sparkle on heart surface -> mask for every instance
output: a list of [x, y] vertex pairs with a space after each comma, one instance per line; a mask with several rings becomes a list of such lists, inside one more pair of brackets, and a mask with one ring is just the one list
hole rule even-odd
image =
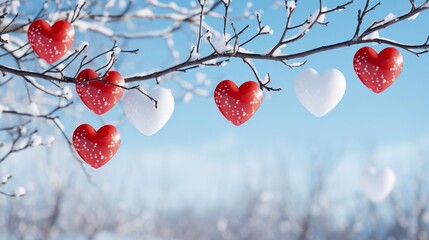
[[109, 71], [106, 75], [102, 80], [103, 81], [98, 80], [99, 77], [97, 73], [91, 69], [85, 69], [79, 73], [76, 79], [76, 91], [81, 99], [87, 107], [95, 113], [100, 115], [105, 113], [115, 106], [119, 101], [123, 94], [124, 90], [123, 88], [114, 85], [125, 86], [125, 81], [118, 71]]
[[379, 54], [373, 49], [369, 47], [363, 47], [357, 51], [354, 57], [353, 61], [354, 69], [362, 83], [374, 92], [379, 93], [387, 89], [398, 77], [401, 72], [403, 64], [403, 60], [402, 56], [399, 51], [392, 47], [385, 48]]
[[235, 83], [229, 80], [224, 80], [218, 84], [215, 90], [214, 95], [215, 102], [217, 106], [226, 119], [227, 119], [232, 123], [237, 126], [242, 124], [251, 118], [256, 112], [260, 106], [262, 99], [263, 93], [260, 89], [258, 84], [252, 81], [245, 82], [238, 88]]
[[88, 124], [83, 124], [76, 128], [73, 134], [73, 145], [79, 155], [84, 161], [90, 165], [95, 168], [99, 168], [105, 164], [114, 156], [118, 149], [120, 145], [120, 134], [114, 126], [110, 125], [106, 125], [102, 127], [97, 131], [92, 127]]
[[60, 59], [68, 50], [72, 45], [74, 41], [75, 33], [73, 27], [70, 23], [65, 20], [61, 20], [55, 23], [52, 27], [44, 20], [40, 19], [36, 20], [29, 26], [27, 34], [29, 42], [32, 48], [36, 54], [49, 63], [52, 63]]

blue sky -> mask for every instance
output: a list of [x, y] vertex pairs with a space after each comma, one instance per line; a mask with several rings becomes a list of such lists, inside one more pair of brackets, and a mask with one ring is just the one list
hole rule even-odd
[[[336, 164], [332, 173], [340, 179], [350, 175], [343, 188], [355, 190], [361, 169], [373, 160], [372, 152], [380, 152], [376, 158], [379, 165], [391, 167], [398, 170], [402, 168], [405, 160], [412, 157], [415, 142], [426, 141], [428, 134], [429, 110], [426, 103], [429, 88], [427, 67], [428, 55], [417, 57], [400, 49], [404, 59], [404, 67], [400, 77], [389, 89], [378, 95], [366, 88], [358, 79], [352, 68], [353, 55], [362, 45], [327, 52], [308, 57], [308, 63], [304, 67], [311, 67], [321, 72], [329, 68], [337, 68], [345, 75], [347, 83], [346, 95], [334, 110], [322, 118], [315, 118], [299, 103], [293, 89], [295, 78], [302, 68], [290, 69], [277, 62], [254, 61], [261, 75], [271, 73], [272, 87], [280, 87], [284, 90], [280, 92], [265, 93], [265, 99], [255, 116], [243, 125], [237, 127], [225, 120], [216, 107], [212, 97], [194, 97], [190, 104], [178, 103], [172, 117], [165, 127], [155, 135], [147, 137], [139, 133], [126, 121], [119, 126], [123, 143], [116, 157], [94, 175], [108, 175], [120, 168], [131, 170], [138, 176], [149, 181], [146, 186], [143, 181], [142, 190], [151, 189], [156, 192], [161, 191], [162, 181], [175, 183], [168, 190], [174, 198], [173, 202], [188, 202], [219, 203], [222, 196], [229, 195], [248, 185], [256, 189], [262, 186], [275, 186], [279, 180], [271, 179], [269, 175], [285, 161], [288, 169], [278, 175], [289, 178], [305, 190], [309, 170], [316, 166]], [[355, 28], [357, 7], [361, 7], [358, 2], [352, 8], [329, 15], [326, 20], [330, 22], [329, 27], [317, 26], [302, 41], [284, 48], [283, 52], [291, 53], [305, 49], [350, 38]], [[212, 83], [211, 89], [224, 78], [234, 80], [237, 84], [254, 79], [253, 72], [238, 59], [233, 59], [227, 66], [220, 68], [201, 68], [180, 76], [193, 82], [197, 71], [205, 72]], [[265, 51], [277, 41], [285, 20], [282, 8], [274, 9], [264, 1], [255, 1], [253, 10], [262, 9], [262, 21], [274, 30], [274, 36], [264, 36], [245, 48], [251, 51]], [[423, 13], [415, 20], [402, 23], [390, 29], [380, 31], [381, 36], [412, 44], [419, 44], [427, 38], [424, 29], [428, 13]], [[159, 51], [166, 51], [160, 43], [155, 42], [144, 45], [128, 43], [131, 48], [135, 46], [141, 48], [141, 54], [133, 58], [141, 60], [142, 66], [132, 62], [129, 73], [145, 71], [165, 65], [166, 60], [149, 57]], [[383, 18], [390, 12], [399, 15], [408, 9], [408, 1], [400, 3], [384, 2], [377, 11], [369, 15], [370, 21], [365, 22], [366, 26], [374, 20]], [[312, 6], [307, 1], [299, 3], [293, 23], [300, 22], [316, 10], [317, 4]], [[189, 46], [195, 43], [195, 39], [180, 33], [175, 38], [176, 46], [182, 46], [181, 59], [187, 57]], [[325, 159], [316, 160], [310, 158], [313, 151], [328, 155]], [[239, 12], [243, 5], [241, 1], [233, 1], [233, 10]], [[371, 45], [379, 52], [387, 45]], [[334, 7], [342, 1], [329, 2], [328, 7]], [[257, 28], [254, 19], [251, 23], [250, 32]], [[398, 148], [396, 158], [388, 153]], [[204, 43], [203, 52], [211, 48]], [[242, 26], [248, 22], [238, 22]], [[264, 184], [260, 179], [268, 179]]]
[[[389, 89], [378, 95], [366, 88], [359, 80], [353, 70], [352, 57], [362, 45], [317, 54], [297, 61], [309, 60], [303, 68], [312, 67], [321, 73], [329, 68], [337, 68], [345, 75], [347, 83], [346, 92], [342, 100], [334, 110], [321, 118], [314, 117], [299, 103], [294, 92], [294, 80], [302, 68], [291, 69], [277, 62], [263, 61], [254, 61], [262, 77], [269, 71], [273, 87], [281, 87], [284, 91], [267, 93], [261, 107], [251, 120], [238, 127], [231, 124], [219, 112], [212, 97], [195, 97], [188, 103], [177, 103], [172, 117], [165, 127], [153, 136], [147, 137], [135, 130], [126, 119], [118, 127], [121, 134], [122, 144], [116, 156], [101, 169], [95, 170], [88, 168], [99, 186], [110, 185], [114, 192], [130, 196], [129, 201], [143, 201], [154, 207], [162, 205], [194, 204], [197, 209], [214, 204], [232, 204], [239, 199], [243, 189], [268, 189], [281, 186], [282, 177], [295, 183], [298, 192], [305, 196], [306, 185], [311, 179], [308, 172], [316, 166], [324, 167], [333, 164], [332, 174], [339, 179], [350, 176], [340, 189], [356, 189], [357, 179], [363, 166], [369, 164], [374, 152], [378, 152], [377, 159], [380, 165], [389, 166], [404, 173], [398, 179], [405, 179], [404, 160], [411, 158], [417, 142], [427, 147], [429, 115], [428, 101], [429, 75], [427, 68], [429, 54], [417, 57], [400, 49], [404, 59], [404, 68], [399, 78]], [[283, 49], [283, 52], [292, 53], [313, 47], [344, 40], [351, 37], [355, 29], [357, 8], [363, 7], [363, 0], [357, 2], [346, 10], [328, 15], [329, 27], [317, 26], [302, 40]], [[144, 41], [126, 41], [123, 48], [140, 48], [140, 55], [119, 55], [120, 64], [117, 69], [125, 76], [171, 65], [172, 61], [162, 40]], [[262, 36], [245, 48], [251, 51], [264, 52], [277, 41], [283, 27], [285, 16], [283, 8], [273, 9], [271, 1], [255, 1], [252, 9], [261, 11], [263, 24], [269, 24], [275, 35]], [[213, 83], [207, 89], [211, 91], [223, 79], [233, 79], [237, 84], [255, 79], [250, 69], [240, 59], [233, 59], [225, 67], [196, 69], [180, 75], [184, 79], [194, 82], [196, 72], [204, 72]], [[425, 11], [414, 20], [401, 23], [389, 29], [380, 31], [380, 36], [411, 44], [420, 44], [426, 40], [428, 15]], [[398, 15], [408, 10], [408, 1], [383, 1], [382, 5], [367, 17], [372, 20], [365, 22], [365, 27], [374, 20], [382, 19], [390, 12]], [[181, 59], [186, 59], [191, 45], [195, 44], [197, 38], [186, 31], [174, 37], [175, 43], [181, 54]], [[318, 8], [316, 4], [300, 0], [292, 23], [300, 23]], [[102, 127], [100, 122], [89, 109], [84, 109], [84, 119], [96, 128]], [[109, 121], [115, 121], [122, 104], [118, 104], [105, 118]], [[137, 25], [134, 32], [160, 28], [152, 21], [149, 25]], [[235, 13], [241, 12], [245, 2], [234, 0], [231, 5]], [[242, 39], [253, 34], [257, 27], [255, 20], [249, 20], [251, 26]], [[69, 122], [66, 130], [71, 135], [75, 127], [84, 122]], [[330, 8], [346, 1], [326, 1]], [[212, 49], [205, 42], [202, 46], [204, 54]], [[371, 45], [379, 52], [387, 45]], [[249, 21], [236, 21], [239, 29]], [[88, 37], [80, 32], [77, 41]], [[313, 153], [321, 155], [320, 159], [311, 158]], [[221, 27], [222, 22], [218, 19], [213, 24]], [[63, 148], [52, 151], [60, 155]], [[78, 177], [84, 179], [83, 173]], [[93, 189], [89, 186], [83, 188]]]
[[[426, 80], [429, 74], [425, 70], [428, 56], [424, 55], [418, 58], [411, 54], [401, 50], [404, 58], [404, 68], [399, 79], [386, 91], [377, 95], [365, 88], [352, 69], [352, 59], [354, 54], [361, 46], [352, 47], [330, 51], [306, 58], [308, 62], [304, 67], [310, 67], [322, 72], [329, 68], [336, 68], [342, 71], [346, 77], [347, 85], [345, 96], [335, 109], [323, 118], [317, 118], [308, 113], [296, 98], [293, 87], [295, 78], [301, 69], [290, 69], [277, 62], [261, 61], [254, 61], [261, 75], [270, 72], [272, 79], [272, 86], [283, 88], [282, 92], [265, 93], [266, 97], [259, 111], [251, 120], [239, 127], [234, 126], [224, 119], [217, 109], [211, 96], [207, 98], [195, 97], [189, 104], [178, 104], [170, 121], [158, 134], [149, 138], [134, 133], [129, 136], [148, 145], [170, 142], [175, 146], [179, 140], [182, 144], [197, 143], [204, 139], [219, 138], [224, 135], [233, 134], [243, 142], [243, 149], [247, 146], [275, 145], [283, 141], [301, 142], [310, 140], [323, 142], [366, 141], [370, 139], [375, 142], [396, 139], [414, 138], [428, 134], [424, 124], [429, 120], [429, 113], [425, 103], [426, 92], [429, 86]], [[298, 43], [286, 47], [283, 51], [290, 53], [311, 47], [346, 39], [353, 35], [355, 24], [356, 8], [352, 7], [344, 11], [335, 13], [326, 18], [330, 23], [329, 27], [318, 26]], [[233, 60], [224, 68], [202, 68], [180, 76], [193, 82], [197, 70], [206, 73], [212, 82], [212, 89], [222, 79], [232, 79], [238, 84], [248, 80], [254, 80], [253, 72], [238, 59]], [[267, 50], [278, 38], [284, 23], [283, 9], [272, 9], [270, 4], [256, 2], [253, 9], [263, 9], [262, 21], [274, 30], [274, 36], [264, 36], [245, 48], [255, 52]], [[413, 44], [421, 43], [426, 39], [423, 26], [427, 19], [424, 12], [416, 20], [406, 21], [398, 26], [380, 32], [381, 36]], [[407, 9], [408, 1], [401, 4], [383, 3], [378, 11], [370, 15], [371, 19], [381, 19], [391, 12], [398, 15]], [[143, 46], [140, 56], [143, 66], [136, 66], [135, 72], [161, 66], [156, 64], [159, 60], [145, 57], [153, 55]], [[316, 6], [306, 6], [307, 1], [298, 6], [294, 22], [300, 22], [309, 14], [313, 12]], [[190, 43], [183, 43], [182, 59], [186, 57]], [[127, 124], [122, 124], [124, 133], [129, 133], [134, 130]], [[183, 40], [178, 33], [175, 44], [179, 47]], [[240, 9], [241, 2], [233, 2], [233, 10]], [[378, 51], [382, 50], [386, 45], [372, 45]], [[253, 20], [250, 32], [257, 27]], [[413, 33], [401, 34], [406, 29]], [[158, 52], [158, 47], [148, 46]], [[203, 48], [211, 50], [206, 43]], [[342, 1], [336, 1], [329, 8]], [[186, 138], [186, 142], [180, 140]]]

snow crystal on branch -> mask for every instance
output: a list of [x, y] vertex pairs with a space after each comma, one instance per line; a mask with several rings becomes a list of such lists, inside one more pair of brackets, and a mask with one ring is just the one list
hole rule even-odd
[[14, 195], [18, 197], [21, 196], [22, 196], [26, 194], [26, 189], [24, 187], [20, 186], [15, 190], [15, 191]]
[[61, 121], [57, 118], [55, 118], [54, 121], [55, 125], [62, 131], [65, 131], [65, 128]]
[[56, 140], [55, 136], [51, 136], [53, 135], [49, 136], [45, 139], [45, 144], [47, 145], [51, 145]]
[[384, 19], [385, 22], [389, 22], [395, 20], [397, 18], [393, 13], [389, 13]]
[[[323, 23], [325, 22], [326, 14], [320, 14], [320, 15], [317, 20], [318, 23]], [[329, 9], [327, 7], [322, 7], [321, 12], [325, 12]]]
[[362, 38], [364, 40], [370, 40], [379, 39], [380, 37], [378, 31], [375, 31]]
[[154, 14], [150, 8], [144, 8], [134, 13], [135, 16], [143, 18], [152, 17], [154, 16]]
[[231, 38], [229, 34], [223, 35], [223, 34], [217, 37], [216, 36], [208, 37], [210, 40], [213, 47], [217, 52], [222, 53], [233, 51], [234, 47], [232, 45], [228, 44], [225, 43], [225, 39], [229, 39]]
[[373, 27], [377, 27], [382, 25], [396, 20], [398, 18], [392, 13], [388, 13], [390, 14], [386, 14], [388, 15], [382, 20], [381, 21], [374, 24]]
[[36, 134], [32, 134], [30, 140], [31, 142], [31, 146], [38, 146], [42, 144], [42, 139], [40, 135]]
[[[276, 49], [272, 54], [273, 57], [276, 57], [281, 55], [282, 54], [281, 49], [285, 47], [287, 45], [285, 44], [282, 45], [277, 48]], [[264, 54], [267, 54], [271, 52], [272, 50], [272, 48], [271, 48]]]
[[262, 27], [261, 34], [268, 34], [272, 35], [273, 34], [273, 30], [271, 29], [269, 25], [266, 25]]
[[19, 151], [23, 149], [27, 146], [28, 142], [28, 138], [22, 137], [18, 139], [15, 143], [14, 145], [13, 143], [13, 151]]
[[255, 52], [253, 52], [248, 50], [242, 47], [239, 47], [238, 50], [238, 52], [243, 53], [247, 53], [251, 54]]
[[73, 94], [69, 86], [64, 86], [66, 87], [63, 87], [62, 91], [62, 95], [68, 100], [72, 99], [73, 95]]
[[325, 21], [325, 14], [320, 14], [320, 16], [319, 17], [320, 10], [322, 11], [320, 12], [324, 12], [328, 10], [327, 7], [323, 7], [321, 8], [323, 9], [317, 9], [314, 13], [309, 16], [306, 22], [302, 25], [301, 29], [300, 34], [308, 32], [310, 27], [314, 25], [315, 22], [322, 23], [326, 22]]
[[29, 114], [36, 116], [40, 115], [40, 113], [39, 108], [37, 104], [33, 102], [31, 102], [26, 109], [26, 112]]
[[3, 34], [2, 33], [1, 38], [3, 41], [8, 42], [9, 40], [9, 34]]
[[194, 44], [191, 48], [191, 54], [189, 60], [189, 61], [193, 61], [198, 59], [200, 57], [198, 51], [197, 53], [196, 47]]
[[20, 5], [20, 1], [18, 0], [12, 0], [10, 3], [10, 4], [6, 10], [6, 12], [9, 12], [13, 14], [14, 15], [18, 14]]
[[4, 185], [5, 184], [7, 183], [12, 176], [10, 174], [6, 174], [2, 179], [2, 181], [0, 183]]
[[116, 56], [117, 55], [121, 52], [121, 48], [120, 48], [116, 46], [113, 48], [113, 51]]
[[269, 83], [270, 79], [270, 76], [267, 74], [266, 74], [261, 82], [262, 84], [266, 84]]
[[288, 16], [291, 12], [292, 11], [296, 8], [296, 4], [294, 0], [288, 0], [286, 4], [286, 6], [288, 14]]
[[202, 63], [205, 65], [216, 65], [216, 60], [212, 59], [213, 60], [209, 60]]
[[299, 67], [303, 66], [306, 62], [296, 62], [288, 64], [289, 67]]
[[416, 19], [419, 15], [419, 13], [417, 13], [408, 18], [408, 20], [412, 20]]

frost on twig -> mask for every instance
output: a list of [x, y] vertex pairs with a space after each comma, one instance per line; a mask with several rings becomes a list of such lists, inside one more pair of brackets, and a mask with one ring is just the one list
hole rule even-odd
[[9, 181], [12, 177], [12, 175], [8, 174], [7, 174], [3, 176], [0, 183], [0, 194], [3, 195], [11, 197], [21, 197], [25, 195], [26, 194], [26, 190], [24, 187], [20, 186], [17, 187], [14, 192], [8, 192], [1, 189], [9, 182]]

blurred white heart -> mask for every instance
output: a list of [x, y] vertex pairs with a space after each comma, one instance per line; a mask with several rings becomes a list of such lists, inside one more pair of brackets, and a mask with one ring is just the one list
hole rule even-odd
[[309, 68], [302, 71], [297, 77], [295, 81], [295, 91], [299, 100], [308, 111], [317, 117], [321, 117], [331, 111], [341, 100], [346, 90], [346, 81], [342, 72], [336, 69], [327, 69], [324, 73], [319, 75], [317, 71], [311, 68]]
[[167, 122], [170, 118], [174, 110], [174, 106], [175, 104], [173, 95], [169, 89], [162, 88], [158, 88], [147, 94], [157, 101], [157, 108], [155, 108], [155, 103], [137, 89], [133, 89], [129, 91], [124, 98], [123, 103], [124, 111], [128, 119], [132, 125], [145, 135], [148, 136], [152, 135], [161, 129]]
[[391, 192], [396, 182], [396, 178], [395, 174], [391, 169], [387, 168], [383, 168], [369, 167], [362, 172], [361, 179], [361, 189], [370, 200], [375, 203], [378, 203], [384, 200]]

